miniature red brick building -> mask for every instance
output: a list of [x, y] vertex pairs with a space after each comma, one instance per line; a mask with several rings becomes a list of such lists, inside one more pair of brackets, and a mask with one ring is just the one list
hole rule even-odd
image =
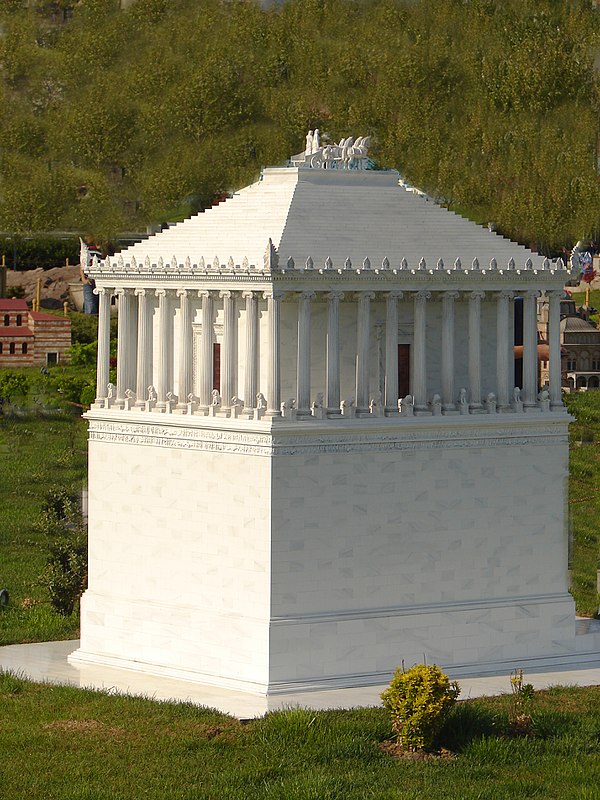
[[0, 367], [44, 366], [68, 361], [71, 342], [71, 324], [68, 318], [30, 311], [24, 299], [0, 299]]

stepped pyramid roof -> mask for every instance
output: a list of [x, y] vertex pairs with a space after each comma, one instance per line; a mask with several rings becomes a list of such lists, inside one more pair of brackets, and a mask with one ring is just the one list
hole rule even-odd
[[459, 257], [463, 269], [470, 269], [475, 258], [484, 270], [494, 258], [501, 270], [512, 257], [518, 270], [531, 258], [529, 269], [542, 269], [543, 258], [530, 250], [455, 214], [399, 184], [399, 174], [394, 170], [314, 169], [303, 165], [264, 169], [257, 182], [236, 193], [225, 202], [172, 226], [122, 251], [119, 257], [121, 263], [169, 265], [238, 265], [263, 267], [263, 258], [271, 240], [281, 269], [292, 258], [297, 268], [311, 258], [316, 269], [330, 259], [330, 267], [340, 269], [350, 259], [353, 269], [360, 268], [367, 257], [375, 269], [387, 258], [391, 268], [397, 268], [405, 258], [410, 268], [415, 269], [424, 258], [428, 269], [434, 269], [440, 257], [448, 270]]

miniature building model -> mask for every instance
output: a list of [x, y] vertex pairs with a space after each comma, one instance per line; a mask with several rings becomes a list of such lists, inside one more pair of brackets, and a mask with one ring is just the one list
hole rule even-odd
[[71, 324], [69, 318], [31, 311], [24, 299], [0, 299], [0, 367], [15, 367], [40, 366], [67, 361], [71, 342]]
[[[552, 263], [401, 188], [397, 173], [341, 168], [312, 157], [291, 167], [264, 169], [259, 181], [224, 203], [90, 267], [100, 295], [97, 399], [89, 413], [89, 588], [82, 598], [82, 644], [71, 660], [118, 665], [261, 693], [384, 683], [398, 664], [426, 660], [451, 668], [491, 668], [575, 651], [574, 603], [568, 592], [565, 516], [568, 418], [561, 401], [559, 303], [567, 273], [562, 262]], [[549, 390], [538, 392], [536, 302], [542, 291], [549, 299]], [[514, 387], [513, 301], [524, 296], [524, 377], [522, 387]], [[120, 305], [116, 387], [109, 383], [109, 303], [115, 293]]]
[[[585, 318], [584, 314], [577, 312], [575, 301], [565, 293], [560, 302], [560, 337], [562, 356], [562, 386], [568, 390], [600, 388], [600, 332], [592, 322]], [[542, 339], [548, 341], [549, 311], [548, 301], [541, 300], [538, 318], [538, 329]], [[542, 383], [548, 380], [548, 361], [542, 361], [541, 378]]]

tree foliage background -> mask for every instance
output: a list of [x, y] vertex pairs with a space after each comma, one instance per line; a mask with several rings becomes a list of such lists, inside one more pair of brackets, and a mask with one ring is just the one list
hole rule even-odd
[[209, 205], [216, 197], [255, 180], [262, 165], [281, 163], [303, 147], [306, 131], [317, 126], [333, 137], [372, 134], [377, 164], [399, 169], [403, 176], [449, 206], [524, 243], [553, 254], [581, 237], [600, 236], [600, 191], [597, 147], [600, 94], [595, 64], [600, 44], [600, 15], [588, 0], [292, 0], [267, 8], [240, 0], [137, 0], [122, 10], [118, 0], [0, 0], [0, 230], [19, 235], [59, 228], [85, 232], [106, 243], [119, 232], [181, 218]]

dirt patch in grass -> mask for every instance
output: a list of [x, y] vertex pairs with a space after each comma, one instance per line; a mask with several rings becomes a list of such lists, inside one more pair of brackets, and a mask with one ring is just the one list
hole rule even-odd
[[43, 729], [51, 732], [80, 734], [82, 735], [97, 734], [112, 738], [123, 738], [128, 735], [125, 729], [118, 727], [108, 726], [99, 721], [91, 719], [86, 719], [82, 720], [58, 720], [42, 725]]
[[397, 741], [392, 740], [388, 740], [379, 743], [379, 749], [386, 753], [393, 758], [415, 761], [425, 761], [448, 760], [456, 758], [455, 754], [444, 748], [437, 751], [426, 751], [422, 750], [412, 751], [405, 751]]

